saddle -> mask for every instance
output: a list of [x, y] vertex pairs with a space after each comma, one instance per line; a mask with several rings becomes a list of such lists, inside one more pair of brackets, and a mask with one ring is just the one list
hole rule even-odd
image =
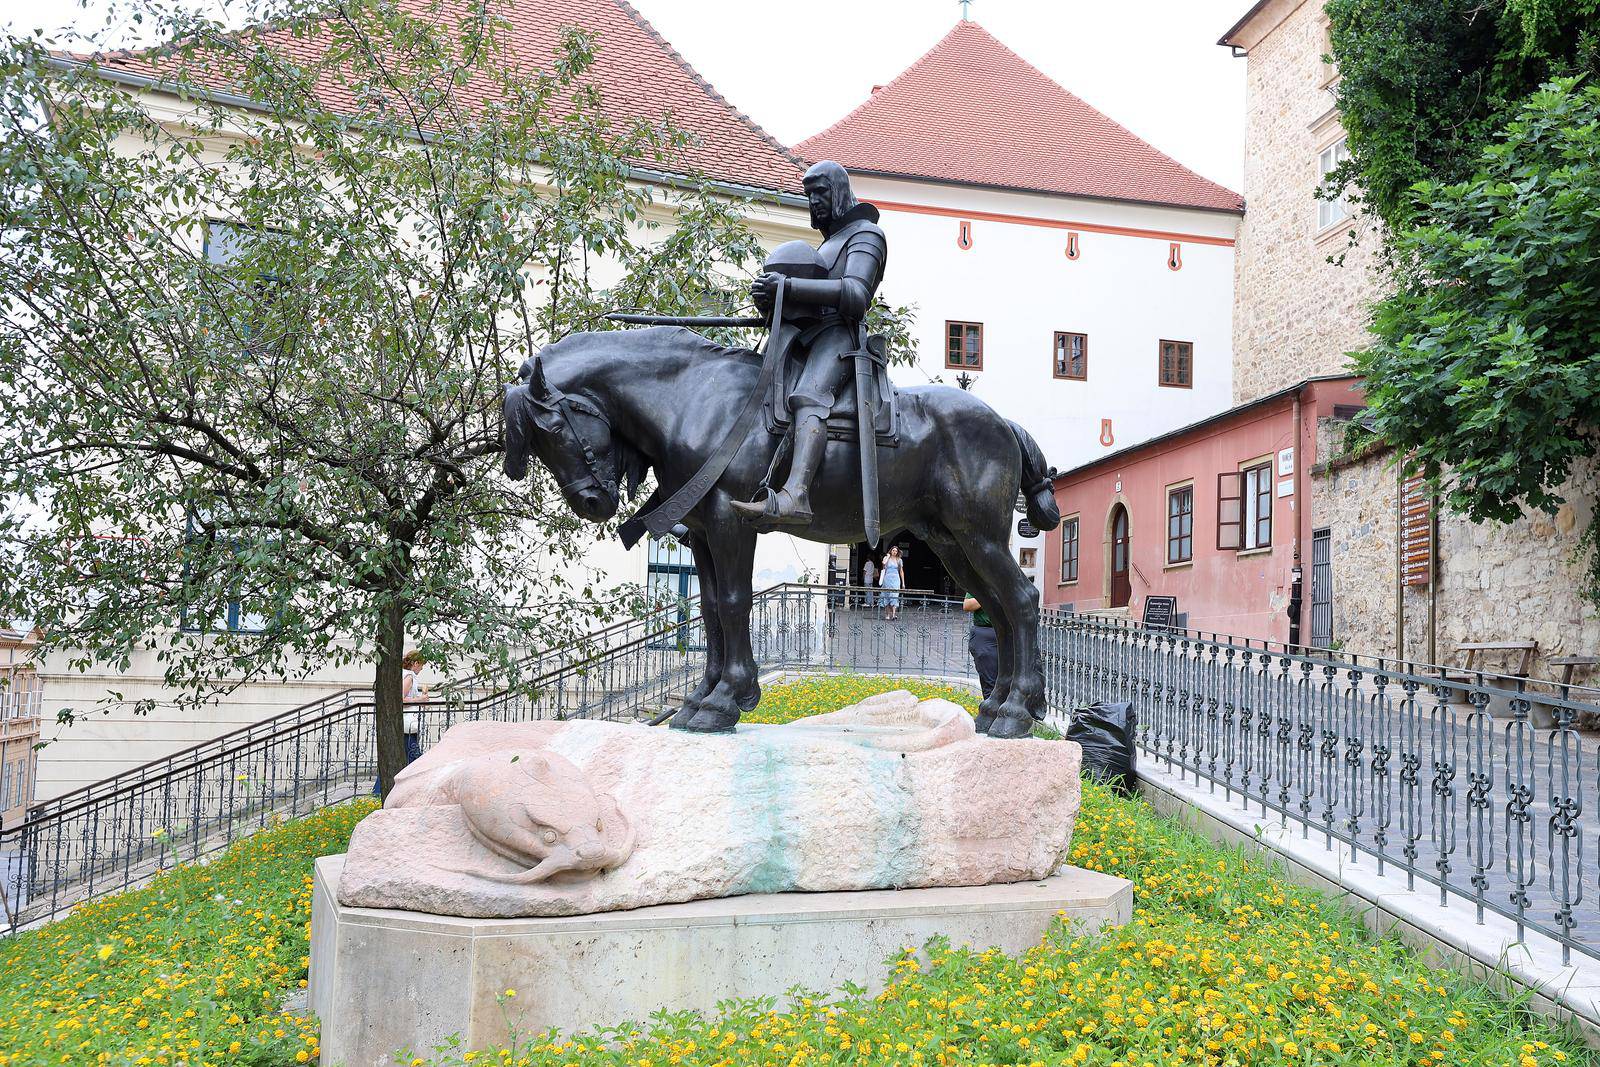
[[[876, 391], [874, 427], [879, 447], [898, 447], [897, 391], [889, 381], [886, 371], [886, 341], [880, 334], [867, 336], [866, 345], [874, 366], [873, 383]], [[764, 419], [770, 435], [787, 437], [792, 421], [787, 399], [796, 386], [804, 365], [799, 359], [787, 358], [784, 366], [774, 381], [763, 404]], [[829, 440], [858, 441], [856, 386], [852, 374], [840, 390], [825, 423]], [[851, 360], [854, 353], [846, 353], [842, 358]]]

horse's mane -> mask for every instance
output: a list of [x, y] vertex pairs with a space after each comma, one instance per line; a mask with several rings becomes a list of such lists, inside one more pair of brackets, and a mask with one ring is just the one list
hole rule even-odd
[[630, 328], [570, 334], [546, 347], [540, 354], [546, 356], [560, 355], [566, 358], [580, 358], [588, 352], [613, 350], [622, 338], [639, 338], [638, 342], [624, 340], [624, 344], [651, 342], [684, 350], [698, 362], [715, 359], [760, 360], [759, 354], [748, 348], [724, 346], [688, 328], [673, 326], [660, 326], [644, 328]]
[[[670, 349], [680, 351], [691, 361], [699, 365], [709, 360], [760, 361], [760, 355], [749, 349], [724, 346], [684, 327], [652, 327], [644, 329], [610, 330], [571, 334], [545, 347], [539, 354], [539, 359], [554, 359], [557, 365], [569, 361], [581, 364], [586, 358], [603, 353], [614, 356], [620, 346], [652, 348], [656, 350]], [[617, 468], [615, 478], [629, 500], [635, 499], [638, 488], [650, 471], [650, 463], [632, 443], [620, 437], [613, 439]]]

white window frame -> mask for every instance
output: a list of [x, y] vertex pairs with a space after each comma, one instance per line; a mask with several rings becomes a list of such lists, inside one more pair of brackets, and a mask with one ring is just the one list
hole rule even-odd
[[[1317, 191], [1321, 191], [1329, 174], [1349, 158], [1347, 137], [1342, 136], [1319, 151], [1317, 159]], [[1319, 234], [1347, 221], [1350, 217], [1349, 203], [1343, 196], [1336, 200], [1326, 200], [1319, 195], [1316, 200], [1316, 227]]]
[[[1241, 552], [1270, 548], [1272, 544], [1273, 503], [1275, 487], [1275, 476], [1270, 457], [1241, 467]], [[1262, 520], [1267, 524], [1265, 539], [1260, 536], [1259, 526]], [[1263, 499], [1266, 503], [1265, 514], [1260, 513], [1260, 505]]]

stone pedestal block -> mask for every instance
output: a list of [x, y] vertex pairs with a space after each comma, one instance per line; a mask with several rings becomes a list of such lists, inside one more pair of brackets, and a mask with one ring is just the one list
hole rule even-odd
[[1072, 741], [1000, 740], [976, 735], [972, 715], [953, 703], [894, 690], [836, 712], [711, 736], [604, 721], [468, 722], [457, 725], [400, 776], [383, 809], [362, 820], [351, 839], [337, 897], [348, 906], [485, 918], [571, 916], [737, 895], [965, 886], [1041, 879], [1066, 857], [1080, 801], [1080, 747]]
[[[453, 1033], [473, 1048], [504, 1041], [508, 1024], [526, 1032], [558, 1027], [568, 1032], [630, 1020], [642, 1022], [657, 1008], [711, 1012], [720, 999], [783, 994], [794, 985], [830, 992], [848, 980], [879, 991], [888, 976], [887, 957], [940, 933], [953, 942], [1017, 953], [1037, 943], [1058, 912], [1087, 931], [1128, 922], [1133, 905], [1130, 881], [1071, 867], [1043, 880], [981, 886], [847, 892], [756, 894], [570, 917], [502, 919], [464, 918], [339, 905], [335, 892], [346, 858], [334, 855], [316, 862], [312, 927], [310, 1003], [322, 1021], [322, 1064], [355, 1067], [397, 1064], [399, 1049], [428, 1050]], [[497, 1001], [505, 989], [517, 990], [514, 1000]]]

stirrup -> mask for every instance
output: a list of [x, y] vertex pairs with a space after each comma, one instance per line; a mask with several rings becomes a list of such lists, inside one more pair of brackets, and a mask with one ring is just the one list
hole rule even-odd
[[[793, 498], [786, 490], [773, 491], [769, 488], [763, 501], [733, 502], [731, 506], [744, 519], [755, 522], [763, 526], [808, 526], [814, 515], [809, 511], [800, 511], [792, 506]], [[790, 509], [785, 511], [783, 504], [786, 499], [791, 503]]]

